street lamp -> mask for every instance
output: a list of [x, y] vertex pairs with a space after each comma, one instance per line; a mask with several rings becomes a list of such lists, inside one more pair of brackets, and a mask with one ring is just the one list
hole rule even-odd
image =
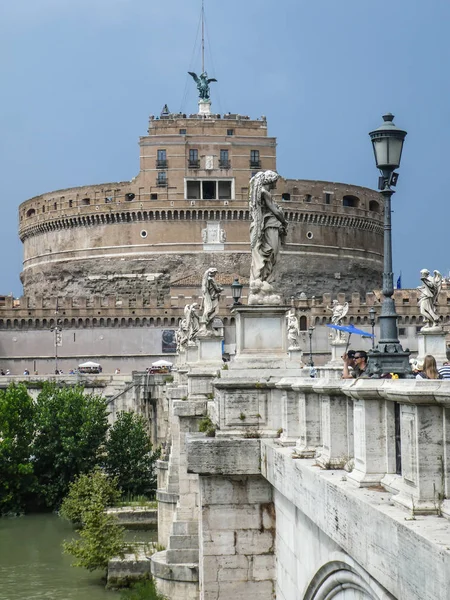
[[230, 287], [231, 287], [231, 289], [233, 300], [233, 306], [241, 305], [240, 300], [242, 293], [243, 285], [240, 283], [238, 278], [235, 278], [233, 282]]
[[373, 306], [372, 306], [369, 311], [369, 317], [371, 326], [372, 340], [372, 350], [374, 349], [375, 345], [374, 329], [376, 320], [375, 318], [376, 312]]
[[402, 375], [407, 375], [411, 373], [409, 362], [409, 350], [403, 350], [398, 338], [397, 317], [393, 295], [394, 291], [393, 280], [392, 256], [391, 215], [391, 198], [394, 192], [392, 188], [397, 183], [398, 175], [395, 171], [400, 165], [403, 145], [407, 132], [396, 127], [393, 121], [394, 116], [389, 113], [383, 116], [384, 123], [377, 129], [369, 133], [372, 143], [377, 167], [381, 173], [378, 186], [384, 199], [384, 237], [383, 298], [380, 317], [380, 333], [377, 345], [370, 351], [367, 370], [372, 376], [378, 377], [385, 373], [393, 372]]
[[55, 358], [55, 374], [59, 374], [58, 365], [58, 346], [62, 346], [62, 328], [61, 321], [57, 318], [56, 324], [49, 329], [54, 335]]
[[310, 376], [313, 377], [315, 376], [315, 372], [313, 359], [312, 350], [312, 339], [313, 333], [315, 328], [311, 325], [308, 330], [309, 338], [309, 358]]

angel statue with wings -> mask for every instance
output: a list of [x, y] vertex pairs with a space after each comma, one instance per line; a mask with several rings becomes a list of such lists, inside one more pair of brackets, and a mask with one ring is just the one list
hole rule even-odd
[[[348, 314], [349, 306], [348, 301], [342, 304], [337, 300], [333, 300], [331, 308], [327, 306], [327, 310], [330, 310], [332, 313], [331, 320], [331, 324], [339, 326], [344, 317]], [[333, 340], [336, 343], [344, 341], [343, 335], [341, 330], [337, 329], [335, 331], [335, 336]]]
[[199, 98], [204, 101], [208, 101], [210, 98], [210, 89], [209, 84], [213, 82], [217, 82], [216, 78], [209, 78], [206, 71], [197, 76], [195, 72], [188, 72], [188, 74], [192, 76], [197, 85], [197, 88], [199, 92]]
[[437, 312], [438, 301], [438, 297], [442, 287], [443, 277], [439, 271], [435, 270], [432, 277], [427, 269], [422, 269], [420, 272], [423, 285], [418, 288], [419, 294], [418, 300], [420, 312], [426, 324], [421, 329], [421, 331], [426, 331], [432, 329], [438, 329], [440, 317]]

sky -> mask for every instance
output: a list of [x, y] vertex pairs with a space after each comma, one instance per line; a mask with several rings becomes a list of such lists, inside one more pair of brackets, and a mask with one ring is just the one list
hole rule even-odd
[[[246, 114], [253, 118], [266, 115], [270, 135], [278, 137], [277, 168], [282, 177], [342, 182], [376, 188], [378, 177], [368, 132], [381, 125], [383, 113], [393, 112], [397, 126], [407, 131], [398, 185], [393, 200], [393, 246], [395, 281], [401, 270], [403, 287], [418, 287], [422, 268], [437, 269], [447, 276], [450, 269], [450, 256], [447, 251], [450, 210], [446, 189], [450, 124], [450, 39], [448, 35], [450, 4], [447, 0], [244, 0], [205, 0], [206, 32], [206, 70], [219, 81], [212, 85], [213, 112]], [[139, 172], [138, 137], [146, 134], [149, 114], [159, 114], [165, 102], [171, 111], [197, 112], [197, 90], [187, 71], [201, 71], [199, 35], [201, 0], [4, 0], [0, 4], [0, 163], [2, 215], [0, 222], [1, 278], [0, 293], [21, 296], [22, 245], [18, 236], [18, 204], [36, 195], [72, 186], [130, 180]]]

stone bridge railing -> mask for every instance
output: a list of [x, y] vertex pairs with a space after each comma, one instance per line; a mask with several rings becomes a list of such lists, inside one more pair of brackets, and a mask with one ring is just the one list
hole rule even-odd
[[346, 468], [349, 472], [347, 477], [360, 487], [382, 485], [394, 494], [393, 501], [417, 513], [437, 513], [450, 517], [450, 481], [449, 462], [450, 382], [425, 380], [319, 380], [288, 376], [240, 380], [225, 372], [220, 380], [215, 381], [215, 398], [213, 418], [218, 426], [216, 436], [236, 436], [245, 438], [266, 437], [279, 437], [280, 445], [293, 446], [294, 456], [300, 458], [315, 457], [317, 464], [326, 469]]

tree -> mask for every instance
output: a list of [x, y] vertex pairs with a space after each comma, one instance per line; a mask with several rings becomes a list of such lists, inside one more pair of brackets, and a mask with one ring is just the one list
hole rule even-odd
[[80, 475], [70, 484], [68, 493], [61, 504], [60, 515], [69, 520], [77, 526], [83, 525], [83, 514], [88, 511], [100, 501], [104, 508], [113, 505], [120, 500], [120, 493], [118, 487], [116, 478], [111, 478], [98, 467], [89, 473]]
[[91, 471], [100, 459], [108, 428], [106, 400], [98, 396], [86, 395], [82, 387], [67, 387], [59, 388], [54, 384], [46, 384], [37, 399], [36, 414], [36, 437], [33, 444], [33, 452], [35, 456], [35, 469], [43, 502], [50, 509], [58, 508], [68, 491], [69, 485], [78, 475]]
[[0, 515], [12, 513], [17, 514], [24, 511], [35, 488], [35, 477], [33, 472], [32, 453], [31, 446], [34, 435], [34, 418], [35, 408], [25, 386], [12, 384], [5, 390], [0, 391]]
[[106, 445], [106, 457], [104, 462], [107, 473], [111, 476], [117, 477], [119, 486], [124, 494], [135, 495], [144, 495], [151, 496], [156, 488], [156, 478], [153, 465], [159, 456], [159, 451], [152, 452], [152, 445], [146, 429], [146, 422], [143, 417], [132, 412], [120, 412], [115, 423], [110, 430]]
[[89, 504], [89, 510], [83, 511], [82, 515], [83, 527], [80, 532], [80, 539], [74, 540], [70, 542], [64, 542], [63, 547], [65, 552], [72, 555], [77, 559], [72, 565], [84, 567], [91, 571], [98, 569], [106, 569], [111, 558], [118, 555], [123, 558], [124, 532], [124, 528], [118, 525], [118, 520], [116, 516], [105, 512], [105, 507], [101, 498], [97, 497]]

